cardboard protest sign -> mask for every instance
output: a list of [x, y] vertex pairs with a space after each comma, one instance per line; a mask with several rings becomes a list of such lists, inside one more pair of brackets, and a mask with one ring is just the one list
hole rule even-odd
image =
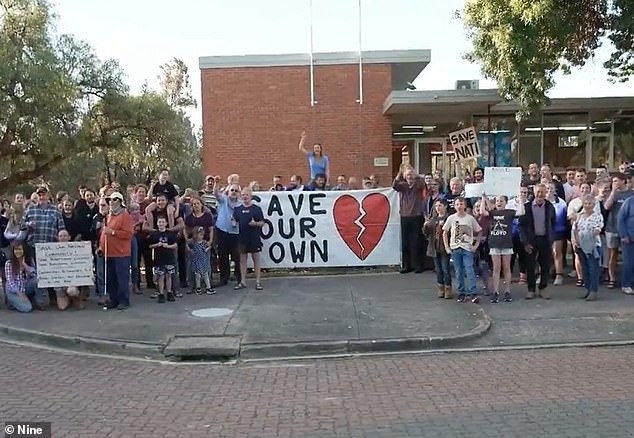
[[494, 196], [503, 195], [511, 197], [517, 195], [520, 188], [522, 177], [522, 169], [519, 167], [485, 167], [484, 178], [484, 190], [487, 195], [492, 195]]
[[477, 158], [481, 154], [476, 131], [474, 127], [471, 127], [449, 133], [449, 138], [455, 154], [456, 161], [463, 161]]
[[38, 287], [42, 288], [55, 287], [84, 286], [88, 286], [93, 284], [93, 267], [91, 242], [76, 242], [36, 243], [37, 265], [37, 273]]

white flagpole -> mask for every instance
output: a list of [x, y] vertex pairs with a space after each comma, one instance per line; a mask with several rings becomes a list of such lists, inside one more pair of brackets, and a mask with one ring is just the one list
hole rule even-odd
[[362, 44], [362, 11], [361, 4], [362, 0], [358, 0], [358, 41], [359, 63], [359, 104], [362, 105], [363, 103], [363, 73]]
[[309, 11], [310, 19], [309, 31], [310, 47], [310, 52], [309, 56], [310, 60], [310, 104], [313, 108], [315, 104], [314, 87], [314, 58], [313, 54], [314, 50], [313, 39], [313, 1], [309, 0], [309, 5], [310, 13]]

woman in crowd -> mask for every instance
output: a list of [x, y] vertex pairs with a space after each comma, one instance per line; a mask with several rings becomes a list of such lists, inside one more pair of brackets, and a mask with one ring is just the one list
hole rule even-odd
[[[571, 224], [576, 222], [577, 216], [583, 209], [583, 197], [591, 194], [591, 186], [586, 182], [584, 182], [579, 185], [578, 191], [580, 196], [575, 197], [568, 203], [567, 212], [567, 217]], [[574, 263], [577, 276], [577, 282], [576, 284], [579, 288], [584, 286], [582, 267], [579, 254], [576, 250]], [[599, 211], [599, 206], [595, 204], [595, 208]]]
[[478, 200], [473, 203], [474, 207], [473, 214], [482, 230], [478, 248], [474, 253], [474, 269], [477, 277], [482, 283], [482, 289], [485, 296], [491, 295], [490, 290], [490, 286], [491, 272], [493, 267], [491, 257], [489, 253], [488, 238], [491, 222], [489, 216], [481, 214], [482, 209], [489, 211], [489, 202], [484, 195], [483, 198]]
[[499, 295], [500, 273], [504, 274], [505, 289], [503, 298], [504, 302], [512, 302], [512, 297], [510, 287], [512, 278], [511, 267], [511, 259], [513, 252], [513, 225], [515, 218], [524, 215], [525, 203], [528, 192], [526, 189], [523, 193], [521, 190], [517, 198], [517, 207], [512, 209], [507, 206], [507, 196], [497, 196], [495, 200], [495, 206], [493, 211], [489, 211], [486, 207], [486, 199], [484, 196], [480, 204], [480, 211], [482, 216], [487, 216], [491, 219], [488, 236], [489, 253], [492, 259], [493, 269], [492, 283], [494, 292], [491, 298], [491, 303], [499, 303], [500, 293]]
[[553, 256], [555, 272], [555, 276], [554, 285], [563, 285], [564, 279], [564, 244], [569, 238], [567, 234], [568, 229], [567, 210], [567, 206], [565, 200], [557, 196], [555, 183], [551, 182], [545, 182], [548, 191], [546, 199], [552, 204], [555, 210], [555, 224], [553, 230], [554, 234], [553, 251]]
[[234, 274], [237, 283], [241, 283], [241, 277], [240, 256], [238, 239], [239, 229], [237, 224], [232, 221], [234, 210], [242, 204], [239, 198], [240, 193], [240, 189], [238, 185], [230, 185], [226, 193], [221, 192], [220, 187], [220, 177], [217, 176], [214, 181], [213, 190], [218, 203], [217, 208], [217, 217], [216, 224], [220, 280], [219, 285], [222, 286], [228, 284], [230, 277], [230, 258], [234, 261], [235, 267]]
[[330, 169], [328, 156], [323, 154], [323, 148], [321, 144], [315, 143], [311, 151], [309, 151], [305, 148], [306, 136], [305, 131], [302, 132], [299, 144], [299, 150], [306, 155], [309, 163], [309, 168], [311, 177], [311, 181], [315, 179], [317, 174], [322, 174], [326, 175], [326, 184], [328, 184], [330, 180]]
[[443, 233], [442, 228], [448, 216], [447, 209], [447, 202], [443, 199], [437, 199], [434, 204], [435, 214], [429, 216], [423, 227], [423, 231], [429, 242], [427, 248], [426, 255], [434, 259], [438, 290], [437, 293], [438, 298], [451, 299], [453, 298], [450, 267], [450, 257], [446, 248], [445, 248], [442, 236]]
[[141, 258], [140, 241], [139, 236], [142, 231], [142, 227], [146, 217], [143, 215], [139, 204], [135, 202], [131, 202], [128, 206], [128, 211], [133, 222], [133, 237], [131, 241], [131, 272], [132, 290], [134, 294], [141, 295], [142, 293], [140, 285], [140, 264]]
[[241, 192], [241, 206], [234, 208], [232, 220], [233, 225], [238, 227], [239, 231], [240, 258], [241, 280], [234, 288], [236, 290], [246, 288], [247, 259], [250, 253], [254, 265], [254, 269], [256, 280], [255, 289], [259, 291], [263, 290], [260, 277], [261, 273], [261, 268], [260, 255], [262, 248], [261, 233], [261, 229], [265, 222], [262, 209], [257, 205], [252, 202], [252, 191], [248, 188], [243, 188]]
[[37, 287], [37, 276], [35, 267], [32, 258], [26, 253], [27, 247], [20, 241], [16, 241], [11, 245], [10, 258], [5, 264], [6, 292], [6, 296], [9, 307], [23, 313], [31, 312], [34, 307], [39, 310], [46, 310], [47, 304], [47, 297], [44, 290]]
[[589, 194], [585, 194], [582, 199], [582, 211], [576, 215], [575, 221], [573, 224], [573, 243], [582, 265], [583, 279], [586, 291], [578, 297], [594, 302], [597, 298], [599, 278], [599, 264], [601, 247], [600, 232], [604, 225], [603, 218], [600, 212], [595, 212], [595, 198]]
[[[513, 221], [513, 252], [510, 263], [511, 271], [513, 271], [516, 259], [518, 263], [519, 277], [518, 284], [526, 284], [527, 280], [526, 267], [526, 255], [523, 244], [521, 242], [519, 232], [519, 216], [516, 215]], [[520, 209], [520, 203], [523, 211], [524, 205], [529, 196], [529, 188], [525, 185], [521, 185], [519, 195], [512, 199], [507, 204], [507, 208], [517, 211]]]
[[77, 219], [74, 208], [73, 203], [70, 199], [66, 199], [62, 201], [62, 209], [61, 211], [65, 226], [66, 231], [68, 231], [71, 240], [75, 241], [80, 232], [80, 225]]
[[[203, 239], [208, 248], [213, 248], [214, 230], [215, 221], [210, 211], [204, 207], [202, 200], [195, 196], [191, 201], [192, 207], [192, 213], [185, 218], [185, 233], [189, 244], [195, 236], [195, 231], [199, 229], [203, 229]], [[196, 261], [196, 266], [190, 266], [190, 273], [195, 273], [194, 268], [200, 268], [200, 262]], [[207, 251], [207, 262], [211, 267], [211, 251]], [[211, 286], [206, 289], [207, 294], [214, 294], [215, 291]], [[209, 269], [210, 281], [212, 281], [211, 275], [211, 269]], [[193, 289], [187, 293], [195, 292], [197, 290]], [[191, 263], [195, 261], [192, 257]]]

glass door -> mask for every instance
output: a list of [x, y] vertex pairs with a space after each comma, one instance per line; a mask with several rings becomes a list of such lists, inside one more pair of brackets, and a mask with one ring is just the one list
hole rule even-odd
[[609, 132], [604, 134], [595, 134], [591, 135], [589, 162], [588, 164], [590, 168], [594, 169], [600, 166], [610, 167], [610, 136]]

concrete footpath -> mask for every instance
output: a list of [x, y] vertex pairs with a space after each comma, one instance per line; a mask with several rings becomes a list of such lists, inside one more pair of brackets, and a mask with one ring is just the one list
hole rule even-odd
[[160, 304], [149, 298], [150, 290], [132, 297], [132, 307], [126, 311], [101, 310], [91, 297], [86, 310], [61, 312], [54, 309], [28, 314], [0, 310], [0, 339], [16, 340], [75, 350], [161, 359], [188, 360], [212, 359], [219, 360], [292, 357], [386, 351], [406, 351], [466, 347], [484, 348], [502, 346], [587, 342], [628, 341], [634, 339], [634, 297], [625, 296], [618, 291], [600, 290], [600, 300], [590, 303], [575, 298], [579, 290], [573, 284], [551, 288], [552, 300], [524, 301], [525, 286], [514, 285], [515, 302], [491, 305], [485, 297], [480, 305], [437, 299], [435, 295], [435, 276], [428, 272], [423, 274], [356, 274], [336, 276], [269, 278], [263, 279], [264, 291], [249, 289], [234, 291], [231, 286], [219, 287], [217, 295], [187, 295], [173, 303]]

